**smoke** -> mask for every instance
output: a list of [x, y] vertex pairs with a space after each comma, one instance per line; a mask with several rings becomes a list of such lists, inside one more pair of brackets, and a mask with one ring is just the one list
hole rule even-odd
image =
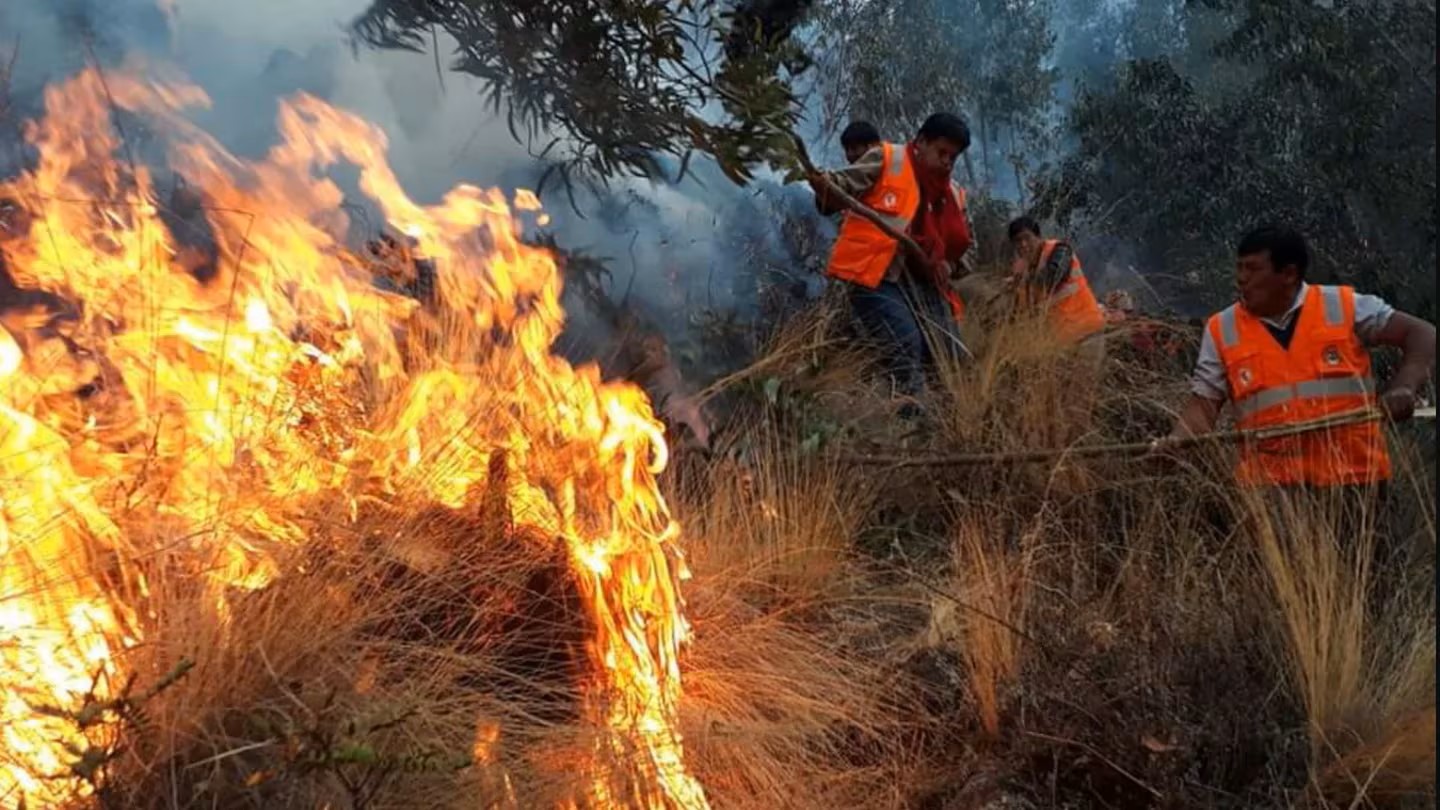
[[[365, 117], [387, 133], [390, 163], [413, 198], [433, 201], [458, 182], [506, 188], [534, 188], [546, 166], [510, 134], [503, 113], [485, 105], [478, 80], [448, 70], [449, 43], [440, 34], [438, 66], [436, 55], [351, 48], [345, 26], [365, 8], [367, 0], [253, 0], [243, 3], [214, 0], [62, 0], [56, 4], [10, 3], [0, 7], [0, 30], [17, 32], [22, 48], [13, 85], [16, 96], [31, 98], [26, 114], [36, 114], [40, 88], [96, 59], [115, 65], [131, 51], [175, 65], [210, 94], [213, 105], [191, 115], [236, 154], [256, 157], [273, 143], [277, 100], [303, 90]], [[704, 158], [690, 164], [694, 177], [673, 185], [623, 177], [599, 195], [579, 190], [572, 207], [566, 195], [551, 188], [545, 198], [550, 230], [562, 247], [608, 258], [617, 298], [628, 291], [627, 303], [675, 342], [689, 328], [687, 314], [708, 308], [754, 314], [751, 291], [737, 289], [738, 233], [752, 240], [746, 251], [771, 251], [766, 261], [778, 265], [794, 261], [775, 235], [774, 201], [807, 193], [766, 179], [747, 189], [738, 188]]]

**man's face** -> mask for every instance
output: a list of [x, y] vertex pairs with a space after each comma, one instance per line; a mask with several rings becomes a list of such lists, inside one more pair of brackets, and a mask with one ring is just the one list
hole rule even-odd
[[847, 162], [851, 164], [858, 162], [863, 155], [871, 149], [879, 145], [879, 141], [867, 143], [851, 144], [843, 147], [844, 154]]
[[1039, 235], [1025, 229], [1012, 240], [1012, 245], [1018, 258], [1028, 265], [1034, 265], [1038, 260], [1042, 245], [1042, 241]]
[[1298, 273], [1293, 265], [1278, 269], [1274, 266], [1269, 250], [1263, 250], [1256, 253], [1240, 256], [1237, 261], [1236, 273], [1237, 291], [1240, 302], [1252, 314], [1262, 317], [1273, 317], [1283, 314], [1292, 302], [1299, 285]]
[[959, 144], [945, 138], [917, 138], [916, 143], [918, 160], [922, 168], [931, 172], [942, 172], [948, 176], [953, 170], [955, 161], [962, 151]]

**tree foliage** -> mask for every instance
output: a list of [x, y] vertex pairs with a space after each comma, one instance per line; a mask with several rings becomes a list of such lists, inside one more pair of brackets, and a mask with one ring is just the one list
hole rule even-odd
[[481, 79], [494, 110], [506, 112], [513, 135], [535, 146], [567, 183], [574, 175], [600, 181], [623, 172], [646, 177], [684, 176], [694, 150], [713, 155], [733, 181], [745, 183], [757, 165], [783, 162], [790, 148], [782, 133], [793, 128], [797, 106], [788, 80], [809, 64], [790, 36], [811, 0], [753, 0], [725, 10], [717, 0], [376, 0], [352, 26], [359, 40], [374, 46], [421, 51], [439, 47], [441, 31], [455, 46], [452, 68]]
[[[1316, 278], [1342, 280], [1384, 294], [1407, 308], [1434, 316], [1435, 202], [1435, 9], [1430, 0], [1073, 0], [897, 0], [885, 3], [854, 0], [723, 0], [375, 0], [354, 26], [360, 39], [373, 45], [421, 50], [436, 47], [441, 31], [456, 45], [454, 67], [481, 79], [496, 107], [507, 111], [517, 137], [532, 141], [562, 177], [602, 178], [625, 172], [653, 177], [682, 175], [694, 150], [712, 155], [733, 180], [746, 183], [757, 165], [788, 163], [787, 136], [799, 112], [795, 81], [814, 61], [825, 121], [832, 129], [846, 118], [869, 118], [888, 137], [903, 138], [929, 113], [946, 108], [969, 118], [976, 139], [969, 179], [977, 196], [1008, 197], [1080, 235], [1133, 245], [1140, 268], [1166, 297], [1200, 313], [1229, 299], [1231, 249], [1240, 231], [1261, 220], [1284, 220], [1305, 231], [1314, 245]], [[803, 52], [794, 34], [807, 19], [814, 35]]]
[[947, 109], [969, 119], [980, 159], [980, 180], [988, 181], [1027, 140], [1033, 141], [1045, 133], [1043, 113], [1052, 102], [1057, 73], [1045, 63], [1056, 39], [1049, 23], [1056, 10], [1052, 0], [899, 0], [893, 3], [827, 3], [816, 12], [821, 35], [816, 49], [825, 68], [818, 73], [830, 123], [836, 126], [843, 117], [872, 121], [889, 137], [905, 138], [932, 112]]
[[[1352, 283], [1434, 317], [1435, 205], [1435, 7], [1423, 3], [1284, 0], [1207, 0], [1182, 6], [1191, 51], [1125, 62], [1112, 84], [1081, 93], [1066, 124], [1077, 145], [1045, 183], [1040, 209], [1062, 221], [1130, 240], [1138, 249], [1145, 269], [1168, 284], [1170, 295], [1214, 308], [1229, 298], [1232, 248], [1241, 231], [1260, 221], [1282, 221], [1301, 229], [1312, 242], [1315, 277]], [[1199, 37], [1218, 28], [1224, 35]]]

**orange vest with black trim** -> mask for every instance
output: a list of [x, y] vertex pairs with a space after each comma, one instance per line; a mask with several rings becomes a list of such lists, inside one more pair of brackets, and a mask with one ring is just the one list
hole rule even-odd
[[[1352, 287], [1310, 286], [1300, 309], [1288, 349], [1283, 347], [1259, 319], [1237, 304], [1211, 317], [1207, 327], [1224, 365], [1238, 428], [1248, 430], [1291, 425], [1377, 406], [1369, 353], [1355, 334], [1355, 293]], [[1389, 479], [1392, 468], [1379, 422], [1368, 422], [1242, 444], [1237, 477], [1246, 485], [1304, 485], [1325, 486], [1375, 483]]]
[[[1063, 339], [1077, 343], [1104, 330], [1106, 324], [1105, 315], [1084, 274], [1078, 256], [1072, 249], [1070, 267], [1065, 281], [1047, 297], [1046, 304], [1052, 326]], [[1044, 240], [1036, 267], [1043, 267], [1059, 244], [1059, 240]]]
[[[899, 246], [897, 242], [872, 223], [846, 211], [827, 268], [827, 276], [873, 289], [882, 282]], [[883, 218], [899, 232], [904, 233], [908, 228], [920, 204], [921, 196], [918, 182], [904, 145], [886, 143], [882, 145], [884, 158], [880, 177], [860, 201]]]

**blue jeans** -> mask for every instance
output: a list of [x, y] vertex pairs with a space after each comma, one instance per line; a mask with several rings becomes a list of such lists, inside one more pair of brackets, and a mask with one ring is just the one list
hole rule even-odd
[[[944, 351], [961, 344], [949, 306], [939, 292], [928, 285], [883, 281], [875, 290], [852, 284], [849, 298], [852, 312], [863, 334], [877, 349], [893, 384], [899, 393], [914, 396], [924, 388], [926, 370], [935, 362], [934, 348]], [[927, 338], [926, 329], [933, 334]]]

